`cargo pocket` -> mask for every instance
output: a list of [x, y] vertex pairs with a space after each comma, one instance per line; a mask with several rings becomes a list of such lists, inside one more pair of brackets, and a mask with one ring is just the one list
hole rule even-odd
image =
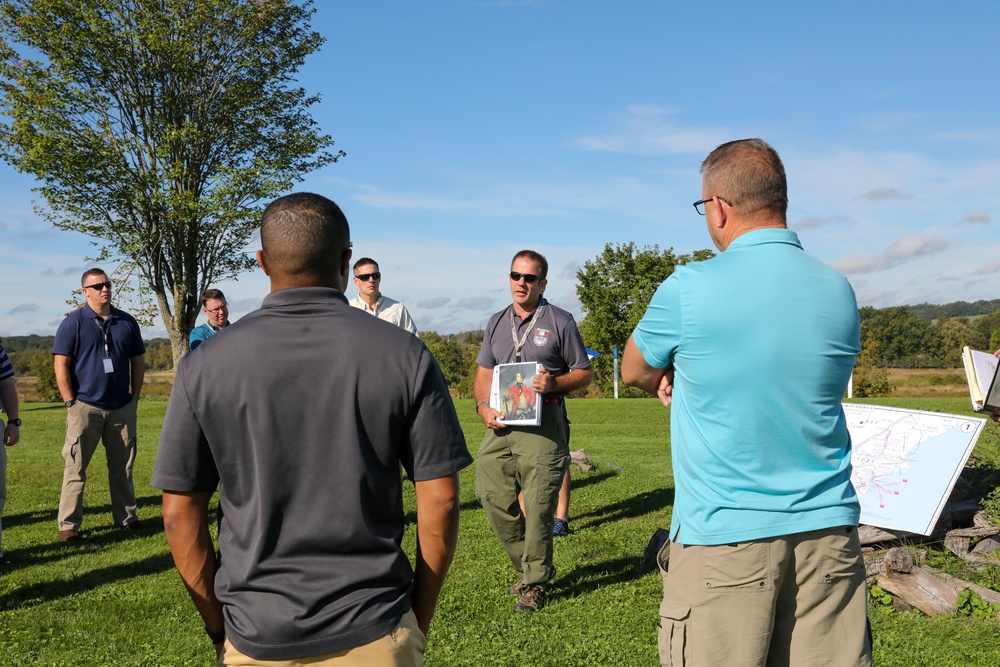
[[690, 604], [679, 603], [668, 600], [663, 600], [660, 606], [660, 628], [658, 638], [658, 649], [661, 666], [670, 667], [683, 667], [691, 664], [690, 633]]

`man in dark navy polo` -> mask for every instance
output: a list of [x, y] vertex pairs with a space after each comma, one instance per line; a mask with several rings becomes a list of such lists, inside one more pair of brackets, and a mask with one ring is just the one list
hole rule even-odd
[[67, 435], [62, 453], [65, 464], [58, 516], [59, 538], [65, 542], [79, 539], [83, 515], [83, 497], [87, 468], [100, 440], [106, 452], [113, 521], [115, 526], [124, 529], [137, 529], [141, 527], [136, 514], [136, 501], [132, 473], [136, 452], [136, 411], [144, 375], [144, 346], [138, 324], [130, 314], [111, 306], [112, 285], [104, 271], [96, 268], [84, 272], [81, 283], [86, 303], [62, 322], [57, 332], [53, 349], [56, 381], [67, 409]]

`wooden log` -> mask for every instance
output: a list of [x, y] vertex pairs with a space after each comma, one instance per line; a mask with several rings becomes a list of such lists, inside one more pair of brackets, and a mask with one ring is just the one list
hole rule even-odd
[[977, 527], [953, 529], [947, 532], [947, 536], [963, 537], [967, 538], [976, 537], [989, 537], [1000, 534], [1000, 529], [992, 526], [986, 527]]
[[867, 546], [889, 542], [897, 542], [904, 539], [908, 540], [912, 538], [923, 539], [923, 536], [919, 536], [905, 531], [892, 531], [868, 525], [861, 525], [858, 530], [859, 538], [861, 542], [862, 546]]
[[954, 535], [950, 533], [944, 538], [944, 546], [950, 551], [957, 556], [964, 559], [968, 556], [969, 551], [970, 537]]
[[1000, 550], [1000, 540], [995, 536], [991, 536], [981, 541], [972, 549], [971, 553], [983, 559], [991, 559], [995, 560], [997, 551]]
[[937, 570], [933, 568], [925, 566], [927, 573], [940, 579], [952, 587], [956, 592], [956, 599], [958, 593], [965, 589], [969, 589], [976, 593], [986, 601], [991, 603], [1000, 604], [1000, 592], [989, 589]]
[[926, 572], [914, 564], [911, 555], [902, 549], [894, 548], [887, 553], [882, 574], [879, 578], [879, 586], [883, 589], [930, 616], [953, 614], [957, 611], [957, 597], [958, 593], [952, 585]]

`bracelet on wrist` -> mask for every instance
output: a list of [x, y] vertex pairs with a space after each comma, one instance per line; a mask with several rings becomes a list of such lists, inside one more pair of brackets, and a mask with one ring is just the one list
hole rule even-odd
[[489, 405], [489, 403], [484, 401], [480, 401], [476, 403], [476, 405], [475, 410], [478, 415], [479, 413], [479, 409], [483, 406]]

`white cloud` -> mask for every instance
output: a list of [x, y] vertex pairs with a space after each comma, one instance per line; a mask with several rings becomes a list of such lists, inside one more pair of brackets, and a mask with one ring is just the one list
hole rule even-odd
[[650, 105], [638, 105], [628, 107], [625, 114], [616, 116], [612, 120], [613, 127], [607, 134], [579, 137], [571, 144], [579, 150], [645, 155], [705, 154], [713, 148], [729, 139], [731, 131], [721, 128], [685, 128], [671, 122], [669, 117], [676, 115], [677, 111]]
[[972, 223], [989, 224], [993, 221], [990, 216], [984, 212], [978, 212], [970, 213], [962, 217], [959, 221], [961, 223]]
[[979, 274], [1000, 273], [1000, 259], [997, 259], [982, 266], [976, 270], [976, 273]]
[[867, 273], [891, 268], [911, 259], [941, 252], [948, 247], [948, 243], [938, 238], [913, 235], [899, 240], [880, 253], [868, 256], [848, 256], [833, 264], [834, 268], [846, 274]]
[[895, 200], [902, 199], [908, 199], [913, 195], [906, 195], [895, 188], [882, 187], [871, 190], [859, 195], [859, 198], [869, 201]]
[[416, 305], [418, 308], [430, 310], [440, 309], [448, 305], [451, 301], [451, 299], [447, 297], [433, 297], [418, 301]]
[[850, 222], [848, 217], [835, 215], [834, 216], [824, 217], [815, 216], [802, 218], [788, 225], [795, 229], [812, 229], [846, 222]]

